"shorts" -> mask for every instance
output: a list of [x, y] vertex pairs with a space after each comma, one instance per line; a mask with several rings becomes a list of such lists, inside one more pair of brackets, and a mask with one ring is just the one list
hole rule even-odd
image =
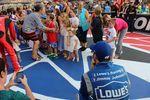
[[30, 33], [27, 33], [21, 32], [22, 37], [26, 40], [30, 40], [35, 41], [39, 40], [39, 35], [34, 32]]
[[88, 30], [83, 32], [82, 27], [78, 27], [77, 36], [79, 38], [80, 42], [86, 43], [87, 41], [87, 34]]
[[92, 36], [93, 34], [93, 39], [94, 43], [96, 43], [103, 40], [102, 37], [103, 39], [103, 35], [99, 33], [93, 33]]
[[50, 43], [49, 41], [49, 46], [53, 48], [57, 48], [58, 47], [57, 42]]

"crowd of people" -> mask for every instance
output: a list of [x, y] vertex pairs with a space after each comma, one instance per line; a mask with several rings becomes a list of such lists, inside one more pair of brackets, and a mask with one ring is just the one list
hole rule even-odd
[[[91, 31], [93, 36], [93, 40], [95, 44], [96, 43], [103, 40], [103, 36], [106, 36], [105, 40], [110, 44], [111, 44], [114, 52], [113, 55], [114, 53], [113, 59], [115, 56], [115, 51], [116, 53], [116, 58], [120, 57], [120, 56], [122, 52], [122, 41], [128, 29], [128, 26], [126, 22], [120, 18], [117, 18], [117, 16], [109, 16], [111, 14], [105, 14], [103, 18], [102, 14], [103, 16], [102, 10], [103, 12], [101, 5], [99, 6], [94, 7], [92, 13], [85, 9], [87, 5], [86, 5], [82, 3], [79, 3], [78, 7], [77, 5], [73, 3], [62, 1], [60, 4], [60, 2], [52, 3], [47, 2], [44, 4], [39, 4], [31, 8], [31, 6], [24, 5], [23, 7], [11, 8], [6, 11], [2, 11], [1, 15], [7, 15], [9, 16], [11, 20], [15, 22], [15, 27], [17, 34], [17, 36], [18, 40], [22, 41], [26, 40], [29, 41], [29, 40], [33, 41], [33, 45], [32, 56], [33, 60], [40, 60], [41, 58], [37, 53], [39, 48], [46, 47], [47, 47], [47, 51], [46, 49], [45, 52], [50, 57], [58, 57], [58, 55], [63, 53], [64, 57], [68, 60], [72, 60], [77, 59], [75, 60], [79, 61], [78, 50], [84, 51], [87, 47], [87, 34], [90, 29]], [[21, 54], [17, 53], [18, 57], [18, 60], [21, 61], [20, 55]], [[118, 41], [117, 44], [118, 42], [117, 49], [115, 45], [116, 42], [114, 41]], [[119, 32], [120, 32], [120, 34], [118, 39], [116, 38]], [[68, 30], [72, 30], [72, 33], [67, 31]], [[109, 33], [113, 33], [111, 35], [107, 34]], [[111, 17], [115, 18], [111, 20]], [[114, 29], [110, 29], [114, 27], [116, 28]], [[80, 45], [81, 43], [81, 47], [80, 49]], [[17, 49], [18, 51], [21, 49]], [[107, 1], [106, 4], [108, 3]], [[106, 34], [103, 33], [108, 33]]]
[[[60, 2], [43, 2], [45, 3], [37, 2], [34, 7], [25, 5], [20, 7], [10, 8], [6, 11], [2, 11], [1, 14], [2, 17], [6, 16], [13, 23], [15, 30], [16, 35], [15, 39], [9, 41], [13, 46], [13, 47], [16, 52], [17, 57], [13, 56], [11, 60], [14, 65], [12, 66], [18, 65], [16, 73], [21, 70], [20, 66], [18, 62], [22, 62], [20, 55], [20, 50], [19, 45], [23, 43], [29, 44], [32, 48], [32, 54], [31, 56], [32, 60], [37, 61], [41, 60], [42, 58], [38, 53], [39, 49], [40, 50], [45, 53], [50, 59], [57, 58], [62, 55], [66, 60], [80, 62], [79, 51], [85, 51], [88, 46], [87, 37], [88, 32], [91, 31], [93, 37], [93, 41], [96, 46], [100, 46], [104, 47], [104, 49], [97, 47], [91, 48], [94, 53], [93, 58], [93, 66], [98, 66], [98, 64], [102, 62], [107, 62], [100, 66], [110, 67], [114, 64], [108, 62], [116, 58], [120, 58], [121, 54], [123, 53], [122, 46], [123, 39], [126, 34], [128, 30], [128, 23], [122, 18], [118, 18], [118, 12], [114, 17], [110, 12], [109, 2], [106, 2], [104, 7], [97, 1], [96, 5], [93, 8], [91, 12], [87, 10], [88, 4], [86, 6], [86, 2], [81, 1], [78, 3], [72, 2], [67, 2], [64, 0]], [[113, 69], [114, 71], [121, 70], [120, 75], [124, 74], [124, 78], [118, 81], [125, 81], [129, 82], [124, 70], [121, 66], [120, 68], [116, 65], [114, 65], [118, 67]], [[84, 91], [87, 88], [81, 86], [80, 92], [84, 98], [88, 93], [84, 96]], [[119, 97], [126, 96], [128, 99], [128, 91]], [[94, 100], [96, 99], [95, 94], [91, 93], [93, 94], [87, 95], [94, 97]], [[27, 92], [28, 97], [34, 99], [32, 95], [29, 96]], [[86, 80], [82, 79], [84, 86]], [[4, 67], [1, 72], [1, 73], [5, 72]], [[101, 77], [98, 75], [91, 78]], [[31, 46], [29, 41], [30, 41], [34, 44]], [[131, 12], [135, 9], [129, 9]], [[119, 85], [119, 88], [122, 88], [122, 85]], [[8, 56], [12, 56], [10, 52]], [[103, 10], [106, 14], [103, 14]], [[99, 51], [98, 49], [103, 49]], [[23, 84], [23, 79], [21, 79]], [[104, 54], [108, 51], [108, 53]], [[24, 80], [26, 80], [26, 76], [25, 78]], [[126, 86], [128, 87], [128, 83]], [[3, 63], [3, 61], [0, 62]], [[88, 75], [91, 76], [91, 74]]]

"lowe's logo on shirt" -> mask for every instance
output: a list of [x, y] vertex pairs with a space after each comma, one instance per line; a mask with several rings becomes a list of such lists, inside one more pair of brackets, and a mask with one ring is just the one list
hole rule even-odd
[[99, 100], [106, 99], [104, 100], [111, 99], [116, 99], [114, 100], [118, 99], [116, 100], [120, 99], [124, 99], [129, 96], [128, 86], [128, 82], [124, 81], [126, 82], [115, 81], [113, 81], [103, 86], [99, 86], [96, 88], [95, 89], [96, 99]]

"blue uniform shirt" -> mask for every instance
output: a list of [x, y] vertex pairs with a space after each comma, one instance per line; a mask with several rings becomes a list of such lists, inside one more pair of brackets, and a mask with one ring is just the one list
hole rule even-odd
[[105, 6], [104, 12], [107, 13], [111, 13], [111, 7], [107, 5], [108, 6]]
[[91, 70], [82, 76], [81, 85], [81, 89], [80, 87], [79, 93], [82, 98], [82, 100], [89, 100], [89, 97], [93, 99], [91, 100], [128, 100], [129, 98], [129, 81], [128, 76], [123, 67], [119, 65], [116, 65], [111, 62], [102, 62], [98, 64], [97, 64], [94, 69]]

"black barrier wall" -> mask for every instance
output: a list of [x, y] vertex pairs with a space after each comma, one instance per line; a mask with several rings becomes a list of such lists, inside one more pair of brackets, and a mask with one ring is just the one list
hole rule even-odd
[[[128, 31], [131, 32], [130, 30], [134, 31], [141, 32], [149, 33], [150, 35], [150, 14], [137, 14], [136, 13], [135, 18], [129, 20], [129, 19], [122, 18], [128, 23], [129, 27]], [[108, 14], [112, 15], [110, 16], [113, 17], [117, 15], [111, 16], [115, 13], [113, 12], [111, 13], [102, 13], [102, 15]], [[94, 13], [92, 12], [94, 11], [89, 11], [90, 14]]]
[[150, 14], [137, 14], [134, 22], [134, 30], [136, 31], [149, 33], [150, 35]]

